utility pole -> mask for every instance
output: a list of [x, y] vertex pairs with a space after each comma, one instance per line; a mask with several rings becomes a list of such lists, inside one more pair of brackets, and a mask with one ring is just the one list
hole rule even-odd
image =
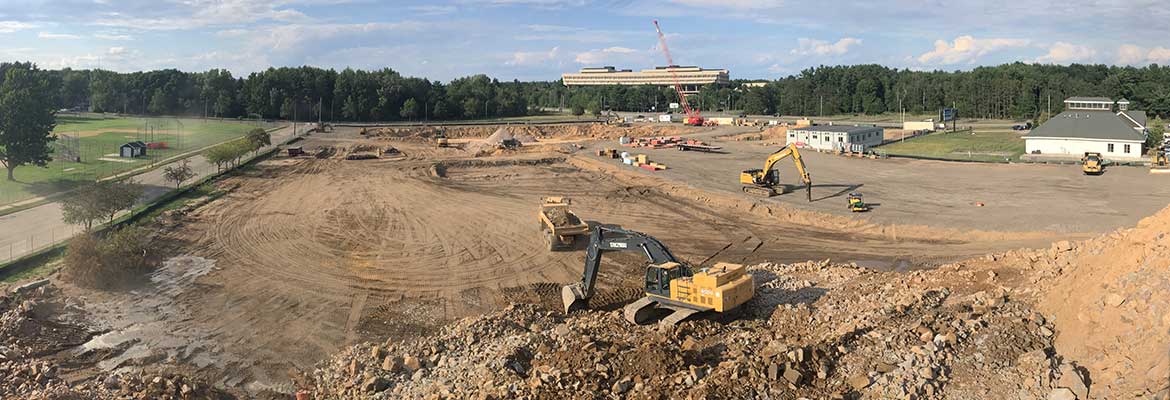
[[323, 131], [321, 128], [321, 122], [322, 118], [321, 117], [323, 109], [323, 98], [319, 96], [318, 113], [318, 123], [317, 128], [319, 131]]
[[819, 106], [818, 117], [823, 116], [823, 95], [820, 95], [819, 100]]

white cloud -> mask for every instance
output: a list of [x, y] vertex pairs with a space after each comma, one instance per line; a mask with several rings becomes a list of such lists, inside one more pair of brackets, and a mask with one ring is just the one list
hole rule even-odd
[[1170, 63], [1170, 49], [1162, 47], [1157, 47], [1150, 50], [1146, 58], [1151, 62], [1162, 64], [1164, 65]]
[[12, 33], [21, 30], [31, 29], [36, 27], [36, 25], [29, 23], [17, 21], [12, 21], [0, 21], [0, 33]]
[[1088, 46], [1071, 44], [1066, 42], [1057, 42], [1049, 48], [1048, 53], [1035, 60], [1040, 63], [1065, 64], [1076, 62], [1088, 62], [1093, 60], [1097, 54], [1096, 50]]
[[304, 22], [310, 19], [297, 9], [283, 8], [287, 2], [279, 0], [187, 0], [175, 4], [163, 15], [138, 15], [139, 9], [128, 9], [123, 12], [108, 12], [94, 19], [92, 25], [142, 30], [180, 30], [193, 29], [211, 26], [224, 26], [266, 21], [289, 22]]
[[119, 47], [111, 47], [107, 50], [107, 54], [110, 55], [115, 55], [113, 56], [124, 54], [126, 53], [126, 49], [123, 47], [117, 46]]
[[1024, 39], [998, 38], [977, 39], [969, 35], [956, 37], [953, 42], [949, 43], [944, 40], [935, 40], [934, 49], [919, 56], [917, 60], [921, 63], [927, 64], [931, 63], [944, 64], [973, 63], [986, 54], [1006, 48], [1027, 46], [1031, 41]]
[[93, 35], [94, 38], [103, 40], [118, 41], [125, 41], [134, 40], [133, 36], [127, 34], [105, 33], [98, 33]]
[[511, 60], [506, 62], [505, 65], [524, 66], [538, 65], [555, 60], [559, 57], [560, 53], [559, 47], [553, 47], [550, 51], [544, 52], [517, 52], [513, 53]]
[[831, 55], [842, 55], [848, 52], [850, 47], [862, 44], [862, 39], [847, 37], [841, 39], [834, 43], [830, 43], [826, 41], [804, 38], [798, 39], [798, 48], [791, 50], [791, 54], [798, 55], [816, 55], [820, 56]]
[[428, 16], [445, 15], [454, 13], [457, 11], [457, 7], [450, 5], [422, 5], [418, 6], [412, 6], [407, 9], [411, 10], [415, 15], [422, 16]]
[[693, 7], [708, 8], [716, 8], [736, 10], [763, 10], [779, 8], [783, 5], [783, 0], [671, 0], [672, 3]]
[[1150, 63], [1166, 64], [1170, 62], [1170, 49], [1163, 47], [1156, 47], [1148, 49], [1138, 46], [1129, 44], [1119, 46], [1117, 63], [1124, 65], [1140, 65]]
[[575, 58], [575, 62], [580, 64], [591, 65], [610, 63], [616, 60], [629, 58], [628, 56], [637, 53], [636, 50], [624, 47], [615, 47], [607, 48], [578, 53]]
[[42, 39], [58, 39], [71, 40], [80, 39], [81, 37], [77, 35], [71, 34], [64, 34], [44, 32], [39, 32], [37, 36]]

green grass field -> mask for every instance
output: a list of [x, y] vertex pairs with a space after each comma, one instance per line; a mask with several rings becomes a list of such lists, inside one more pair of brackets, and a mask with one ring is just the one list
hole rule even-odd
[[987, 131], [976, 130], [974, 134], [967, 132], [945, 133], [941, 132], [907, 140], [903, 142], [890, 144], [876, 148], [876, 151], [894, 155], [922, 156], [949, 159], [1002, 162], [1007, 160], [1018, 161], [1020, 155], [1025, 153], [1025, 145], [1020, 133], [1012, 131], [991, 130]]
[[[0, 178], [0, 205], [52, 194], [71, 189], [86, 182], [145, 166], [170, 157], [243, 136], [247, 131], [257, 126], [255, 123], [192, 119], [160, 118], [106, 118], [99, 115], [57, 116], [57, 126], [54, 132], [59, 138], [54, 144], [54, 160], [46, 168], [31, 166], [19, 166], [14, 173], [17, 183]], [[147, 142], [166, 142], [168, 149], [148, 149], [146, 157], [127, 159], [118, 157], [119, 145], [136, 140]], [[82, 162], [75, 162], [69, 153], [80, 156]]]

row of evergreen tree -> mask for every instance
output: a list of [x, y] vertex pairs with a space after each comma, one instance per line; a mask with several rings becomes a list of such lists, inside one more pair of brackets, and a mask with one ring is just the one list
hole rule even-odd
[[[82, 108], [99, 112], [171, 115], [202, 115], [235, 118], [245, 118], [370, 121], [468, 119], [519, 116], [554, 108], [568, 108], [593, 111], [610, 110], [649, 112], [662, 111], [679, 100], [670, 87], [618, 86], [566, 88], [558, 81], [536, 82], [500, 81], [478, 74], [444, 83], [416, 77], [406, 77], [389, 68], [373, 71], [347, 69], [340, 71], [312, 67], [272, 68], [240, 78], [218, 68], [204, 72], [184, 72], [173, 69], [127, 73], [98, 70], [48, 70], [59, 89], [58, 101], [62, 108]], [[1170, 67], [1152, 65], [1141, 68], [1098, 65], [1049, 65], [1014, 63], [962, 71], [916, 71], [869, 65], [815, 67], [759, 86], [749, 86], [738, 80], [729, 87], [706, 86], [687, 100], [702, 111], [739, 109], [751, 114], [809, 115], [876, 114], [901, 110], [917, 114], [932, 114], [941, 108], [956, 107], [964, 117], [1026, 119], [1061, 110], [1063, 98], [1074, 96], [1101, 96], [1130, 99], [1133, 108], [1170, 118]], [[12, 64], [0, 64], [0, 73]]]

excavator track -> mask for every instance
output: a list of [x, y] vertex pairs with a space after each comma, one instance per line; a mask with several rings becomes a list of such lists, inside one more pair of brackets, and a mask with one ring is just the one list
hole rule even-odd
[[742, 189], [747, 194], [760, 197], [770, 197], [775, 196], [778, 194], [776, 190], [772, 188], [756, 186], [743, 186]]
[[625, 306], [623, 312], [626, 320], [631, 323], [639, 325], [645, 324], [653, 318], [656, 313], [656, 309], [657, 301], [647, 296], [639, 299]]
[[692, 315], [702, 311], [690, 308], [670, 307], [668, 308], [674, 311], [671, 314], [659, 321], [659, 326], [674, 326], [681, 322]]

